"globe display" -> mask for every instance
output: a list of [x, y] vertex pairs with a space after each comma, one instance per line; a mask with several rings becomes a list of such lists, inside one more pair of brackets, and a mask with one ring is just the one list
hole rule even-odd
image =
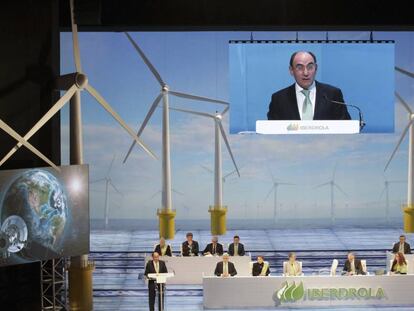
[[10, 185], [5, 192], [3, 198], [1, 216], [1, 222], [3, 223], [7, 217], [14, 215], [20, 216], [27, 225], [28, 235], [28, 242], [34, 241], [46, 248], [55, 252], [59, 252], [60, 245], [67, 221], [68, 217], [68, 210], [67, 197], [63, 187], [56, 177], [47, 171], [39, 169], [34, 169], [25, 172], [17, 177]]

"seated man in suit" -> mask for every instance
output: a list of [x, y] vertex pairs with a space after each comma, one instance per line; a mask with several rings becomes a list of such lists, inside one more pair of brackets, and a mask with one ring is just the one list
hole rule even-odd
[[225, 277], [237, 275], [237, 272], [233, 263], [231, 262], [229, 262], [229, 254], [225, 253], [223, 256], [222, 261], [217, 263], [214, 274], [217, 276]]
[[233, 243], [230, 244], [228, 250], [229, 255], [232, 256], [244, 256], [245, 254], [244, 245], [240, 243], [240, 239], [238, 235], [235, 235], [233, 239]]
[[164, 238], [162, 237], [161, 236], [159, 244], [156, 245], [154, 249], [154, 252], [157, 252], [159, 255], [164, 256], [172, 256], [172, 252], [171, 247], [168, 243], [167, 245], [166, 242]]
[[252, 269], [252, 276], [268, 276], [270, 273], [270, 271], [268, 263], [265, 263], [264, 260], [263, 255], [262, 257], [261, 255], [257, 257], [257, 262], [254, 263]]
[[283, 274], [286, 276], [300, 276], [302, 273], [302, 271], [300, 263], [297, 261], [296, 260], [296, 255], [294, 252], [290, 252], [288, 255], [288, 261], [285, 266], [285, 263], [283, 269]]
[[406, 242], [406, 238], [405, 235], [400, 235], [399, 240], [399, 242], [395, 243], [392, 250], [393, 253], [397, 253], [399, 252], [403, 254], [411, 254], [411, 251], [410, 244]]
[[205, 248], [203, 252], [204, 255], [216, 255], [220, 256], [223, 255], [223, 248], [222, 244], [218, 243], [218, 238], [219, 237], [215, 236], [213, 237], [212, 238], [212, 243], [209, 243]]
[[316, 57], [312, 52], [303, 51], [299, 51], [292, 54], [290, 61], [289, 71], [296, 81], [294, 84], [275, 93], [272, 96], [267, 115], [268, 120], [350, 120], [351, 118], [345, 105], [334, 103], [332, 101], [344, 102], [343, 96], [341, 90], [333, 86], [315, 81], [315, 77], [318, 69]]
[[363, 271], [362, 263], [361, 265], [361, 260], [355, 258], [355, 257], [354, 253], [350, 252], [349, 252], [343, 269], [343, 273], [341, 274], [348, 275], [363, 275], [367, 274]]
[[186, 241], [182, 243], [182, 256], [197, 256], [199, 252], [199, 247], [198, 242], [193, 240], [193, 233], [189, 232], [186, 235]]
[[158, 291], [158, 301], [159, 311], [161, 311], [161, 303], [164, 304], [164, 286], [163, 289], [163, 294], [161, 298], [160, 292], [162, 284], [156, 284], [155, 280], [148, 278], [148, 274], [155, 273], [167, 273], [168, 271], [164, 261], [159, 260], [159, 255], [157, 252], [153, 252], [152, 256], [152, 260], [148, 261], [145, 268], [145, 275], [148, 279], [149, 302], [149, 310], [154, 311], [155, 300], [156, 292], [156, 286]]

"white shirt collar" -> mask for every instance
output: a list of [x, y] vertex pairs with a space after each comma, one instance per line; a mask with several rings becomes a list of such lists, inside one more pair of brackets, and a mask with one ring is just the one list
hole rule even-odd
[[[295, 89], [297, 93], [302, 91], [303, 90], [305, 89], [303, 88], [299, 85], [299, 84], [295, 82]], [[314, 80], [313, 82], [309, 88], [307, 89], [312, 92], [315, 88], [316, 87], [315, 82]]]

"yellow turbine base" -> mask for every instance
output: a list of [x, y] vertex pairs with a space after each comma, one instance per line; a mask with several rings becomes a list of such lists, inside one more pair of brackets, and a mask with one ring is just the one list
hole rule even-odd
[[69, 305], [71, 311], [93, 311], [93, 302], [92, 279], [92, 274], [95, 267], [93, 263], [89, 263], [87, 267], [71, 267], [68, 269], [69, 273]]
[[210, 206], [209, 208], [209, 212], [211, 216], [211, 234], [214, 235], [224, 235], [226, 232], [226, 221], [227, 207], [225, 206]]
[[407, 233], [414, 233], [414, 205], [406, 205], [404, 206], [403, 207], [403, 215], [404, 231]]
[[157, 215], [159, 218], [159, 236], [164, 238], [168, 240], [174, 238], [175, 234], [175, 218], [176, 212], [175, 210], [167, 209], [160, 209], [157, 211]]

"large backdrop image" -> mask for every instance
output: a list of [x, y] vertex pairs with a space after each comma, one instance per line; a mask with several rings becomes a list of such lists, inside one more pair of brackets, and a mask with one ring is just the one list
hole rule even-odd
[[[223, 205], [228, 206], [228, 223], [235, 228], [247, 225], [251, 228], [262, 226], [295, 227], [307, 224], [318, 226], [402, 224], [402, 206], [407, 200], [407, 142], [403, 142], [388, 169], [383, 170], [408, 120], [407, 112], [395, 98], [395, 134], [382, 134], [289, 136], [229, 135], [229, 116], [232, 112], [232, 103], [222, 122], [240, 172], [238, 176], [227, 150], [223, 146]], [[92, 228], [112, 228], [155, 228], [158, 221], [156, 211], [161, 207], [161, 162], [150, 158], [139, 148], [135, 147], [125, 163], [123, 161], [131, 144], [130, 138], [96, 103], [87, 93], [82, 92], [82, 115], [85, 152], [85, 162], [90, 165], [90, 201]], [[131, 35], [172, 90], [229, 101], [229, 40], [249, 40], [251, 32], [132, 32]], [[160, 86], [124, 33], [101, 33], [80, 33], [80, 47], [84, 69], [90, 81], [129, 125], [136, 130], [140, 127], [151, 105], [160, 92]], [[173, 208], [177, 210], [177, 227], [209, 228], [209, 206], [214, 205], [214, 121], [201, 116], [170, 110], [172, 193]], [[374, 32], [375, 40], [395, 40], [395, 65], [414, 72], [414, 65], [410, 59], [413, 52], [414, 34], [406, 32]], [[160, 158], [161, 152], [162, 109], [157, 108], [140, 137]], [[186, 109], [213, 114], [224, 109], [220, 104], [189, 100], [170, 96], [171, 108]], [[61, 70], [62, 74], [74, 71], [71, 33], [61, 33]], [[412, 80], [395, 71], [395, 89], [410, 105], [413, 101]], [[69, 137], [67, 106], [62, 112], [62, 146], [63, 164], [68, 163]], [[295, 32], [254, 32], [255, 40], [290, 40], [296, 37]], [[371, 36], [368, 32], [329, 32], [329, 40], [366, 40]], [[299, 32], [300, 40], [325, 40], [326, 32]]]

